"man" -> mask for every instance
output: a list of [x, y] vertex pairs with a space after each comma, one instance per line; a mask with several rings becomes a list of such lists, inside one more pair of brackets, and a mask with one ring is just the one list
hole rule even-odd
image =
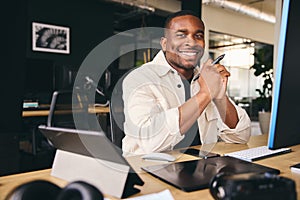
[[[218, 64], [212, 65], [210, 60], [203, 64], [201, 71], [198, 66], [203, 55], [205, 46], [204, 35], [204, 23], [193, 13], [189, 11], [180, 11], [173, 14], [166, 20], [164, 37], [161, 38], [161, 45], [162, 49], [151, 62], [145, 64], [129, 73], [123, 82], [123, 89], [124, 111], [125, 116], [124, 131], [126, 135], [123, 140], [122, 146], [124, 155], [137, 154], [144, 154], [175, 149], [173, 148], [198, 144], [193, 142], [195, 136], [200, 136], [195, 140], [204, 144], [217, 142], [220, 139], [226, 142], [235, 143], [246, 143], [250, 136], [250, 119], [244, 110], [234, 104], [226, 95], [226, 90], [228, 78], [230, 74], [223, 65]], [[183, 145], [179, 145], [188, 138], [191, 138]]]

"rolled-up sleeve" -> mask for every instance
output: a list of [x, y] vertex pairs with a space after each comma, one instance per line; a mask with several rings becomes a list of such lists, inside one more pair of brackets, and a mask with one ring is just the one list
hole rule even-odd
[[246, 143], [248, 142], [251, 135], [251, 122], [249, 117], [245, 110], [240, 107], [236, 106], [235, 107], [237, 111], [239, 121], [238, 122], [238, 123], [234, 129], [230, 129], [227, 125], [221, 122], [221, 120], [219, 121], [218, 126], [220, 130], [220, 135], [219, 135], [223, 141], [230, 143]]

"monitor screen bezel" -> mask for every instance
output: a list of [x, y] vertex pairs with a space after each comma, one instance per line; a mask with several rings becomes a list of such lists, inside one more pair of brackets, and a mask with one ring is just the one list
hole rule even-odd
[[268, 149], [276, 149], [300, 144], [300, 128], [298, 120], [298, 114], [300, 110], [298, 103], [299, 96], [297, 90], [299, 87], [299, 82], [297, 77], [299, 73], [297, 50], [299, 43], [300, 28], [295, 27], [295, 19], [299, 19], [299, 14], [296, 9], [300, 2], [287, 0], [283, 2], [280, 32], [277, 55], [277, 64], [275, 70], [275, 77], [270, 125], [268, 141]]

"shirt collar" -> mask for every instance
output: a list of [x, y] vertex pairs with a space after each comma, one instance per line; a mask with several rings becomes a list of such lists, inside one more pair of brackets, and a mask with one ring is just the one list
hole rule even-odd
[[[169, 73], [174, 73], [178, 74], [178, 73], [175, 69], [170, 66], [166, 59], [163, 51], [161, 49], [156, 56], [153, 59], [150, 63], [150, 64], [154, 64], [153, 70], [161, 77], [167, 75]], [[195, 75], [201, 72], [199, 67], [196, 67], [194, 71], [194, 73]]]
[[153, 67], [153, 70], [161, 77], [167, 74], [172, 71], [177, 73], [177, 71], [170, 66], [166, 59], [163, 51], [161, 49], [159, 52], [153, 59], [150, 63], [155, 65], [155, 67]]

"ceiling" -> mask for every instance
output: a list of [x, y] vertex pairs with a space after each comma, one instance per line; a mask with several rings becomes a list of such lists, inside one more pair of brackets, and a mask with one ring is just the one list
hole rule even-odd
[[113, 6], [113, 15], [114, 19], [113, 21], [114, 31], [116, 32], [120, 32], [125, 31], [131, 29], [138, 28], [144, 26], [162, 27], [164, 19], [164, 17], [169, 13], [165, 12], [164, 13], [155, 11], [156, 12], [152, 12], [148, 10], [139, 8], [139, 7], [126, 4], [122, 3], [111, 2]]
[[264, 12], [270, 14], [275, 15], [275, 11], [276, 9], [275, 4], [276, 6], [276, 0], [227, 0], [230, 1], [235, 2], [247, 6], [254, 8], [262, 12]]
[[[261, 44], [259, 43], [246, 38], [241, 38], [236, 36], [215, 32], [210, 32], [209, 35], [209, 45], [211, 50], [218, 49], [223, 49], [235, 47], [241, 48], [252, 45], [254, 42], [256, 46]], [[243, 5], [241, 6], [250, 7], [258, 10], [261, 12], [266, 13], [270, 15], [274, 15], [275, 17], [276, 7], [276, 0], [226, 0], [228, 1], [237, 3]]]

